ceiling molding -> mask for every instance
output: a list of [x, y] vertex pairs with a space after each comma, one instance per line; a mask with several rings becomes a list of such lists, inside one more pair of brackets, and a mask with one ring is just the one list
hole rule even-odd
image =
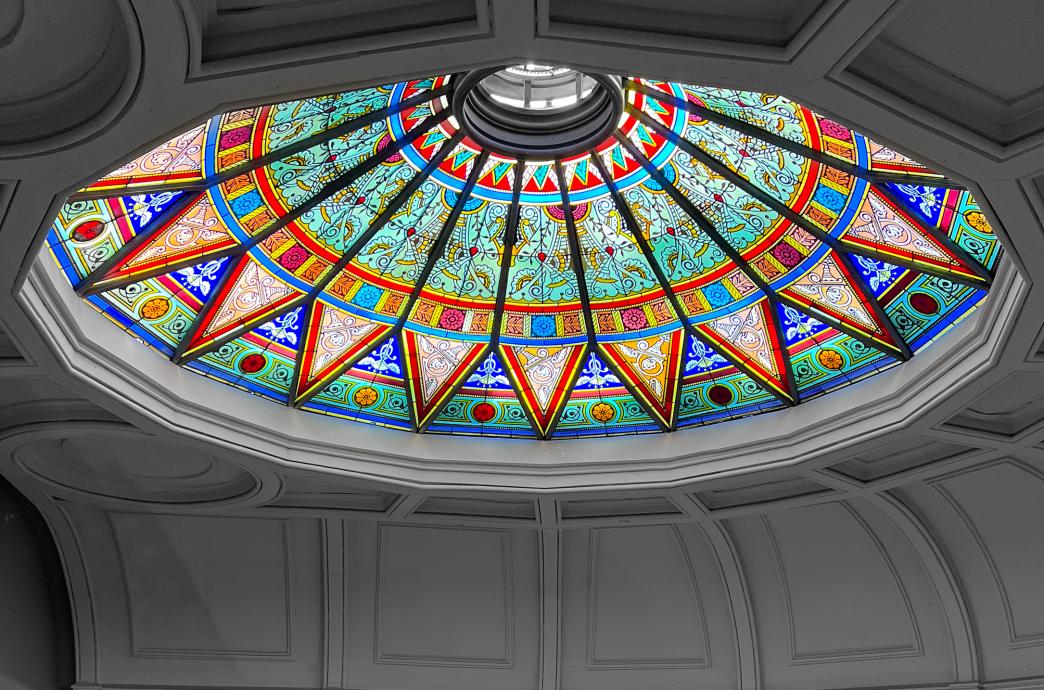
[[[38, 259], [20, 295], [24, 308], [39, 324], [61, 366], [81, 382], [106, 391], [156, 425], [288, 463], [307, 458], [306, 466], [327, 468], [360, 478], [383, 479], [419, 488], [436, 485], [464, 487], [550, 489], [665, 485], [804, 461], [837, 451], [848, 437], [864, 437], [907, 426], [935, 400], [952, 399], [959, 388], [980, 377], [1000, 356], [1000, 349], [1023, 304], [1027, 286], [1016, 272], [1002, 268], [987, 303], [945, 339], [898, 370], [879, 375], [876, 386], [851, 387], [791, 409], [756, 419], [761, 438], [752, 438], [751, 424], [718, 425], [698, 430], [701, 449], [694, 452], [686, 433], [584, 442], [545, 442], [538, 446], [477, 439], [425, 438], [422, 444], [410, 436], [358, 425], [349, 439], [335, 420], [315, 419], [212, 384], [203, 378], [170, 365], [113, 328], [61, 284], [57, 269]], [[564, 467], [555, 461], [567, 447], [571, 461]], [[275, 430], [296, 429], [294, 437]]]
[[[73, 7], [64, 7], [49, 0], [39, 0], [10, 27], [9, 33], [0, 39], [0, 68], [7, 76], [5, 92], [0, 98], [0, 159], [19, 159], [73, 146], [94, 136], [120, 118], [130, 106], [142, 72], [142, 38], [136, 13], [130, 0], [98, 0]], [[54, 40], [64, 41], [69, 62], [49, 61], [46, 54]], [[31, 69], [23, 68], [27, 63], [35, 66]]]
[[427, 47], [490, 37], [493, 33], [490, 0], [459, 0], [416, 2], [388, 2], [366, 8], [356, 5], [292, 2], [241, 3], [234, 0], [177, 0], [183, 16], [189, 44], [188, 77], [190, 81], [224, 74], [326, 60], [385, 51]]

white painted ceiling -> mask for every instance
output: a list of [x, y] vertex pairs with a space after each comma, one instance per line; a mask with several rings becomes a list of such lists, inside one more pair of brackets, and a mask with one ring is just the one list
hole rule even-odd
[[[76, 637], [77, 689], [342, 688], [357, 690], [551, 688], [1044, 688], [1044, 229], [1044, 3], [1018, 0], [824, 1], [389, 0], [384, 3], [304, 0], [15, 0], [0, 5], [0, 310], [0, 472], [41, 509], [56, 539], [69, 582]], [[41, 235], [66, 192], [208, 113], [228, 106], [524, 59], [564, 62], [587, 68], [781, 92], [852, 124], [972, 186], [1006, 245], [1009, 281], [953, 340], [981, 345], [941, 355], [937, 382], [898, 378], [887, 384], [908, 397], [887, 427], [863, 421], [832, 431], [829, 447], [777, 442], [741, 472], [722, 449], [700, 454], [701, 433], [689, 434], [688, 461], [662, 458], [653, 483], [639, 466], [556, 473], [497, 471], [497, 451], [485, 445], [483, 474], [454, 473], [444, 451], [439, 472], [424, 472], [425, 438], [395, 450], [408, 472], [369, 458], [229, 447], [146, 413], [138, 404], [153, 394], [136, 381], [117, 388], [53, 345], [21, 296]], [[963, 373], [960, 358], [982, 364]]]

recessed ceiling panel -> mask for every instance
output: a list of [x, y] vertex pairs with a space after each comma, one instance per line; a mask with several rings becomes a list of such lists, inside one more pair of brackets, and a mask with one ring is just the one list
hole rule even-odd
[[1039, 39], [1040, 27], [1044, 26], [1044, 4], [1030, 0], [1015, 0], [990, 4], [988, 13], [975, 0], [939, 0], [908, 3], [848, 66], [844, 72], [862, 79], [886, 94], [892, 95], [1000, 144], [1007, 144], [1044, 130], [1044, 74], [1039, 66], [1044, 63], [1044, 45]]
[[822, 0], [738, 0], [713, 0], [696, 3], [673, 0], [637, 0], [631, 3], [608, 0], [548, 0], [546, 19], [548, 33], [598, 33], [602, 40], [615, 38], [631, 43], [643, 33], [648, 36], [659, 35], [680, 38], [710, 39], [764, 46], [783, 47], [789, 42], [822, 4]]
[[490, 29], [487, 0], [384, 0], [378, 3], [339, 2], [314, 2], [300, 0], [179, 0], [189, 21], [199, 71], [222, 71], [242, 67], [244, 59], [251, 62], [284, 63], [314, 59], [316, 55], [354, 53], [457, 39], [486, 34]]

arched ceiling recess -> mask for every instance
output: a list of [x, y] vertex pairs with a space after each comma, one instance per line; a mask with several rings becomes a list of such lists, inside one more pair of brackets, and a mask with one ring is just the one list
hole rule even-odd
[[[584, 450], [526, 446], [482, 441], [466, 442], [451, 439], [397, 440], [390, 434], [362, 428], [349, 439], [338, 438], [337, 427], [300, 416], [287, 426], [285, 412], [242, 396], [232, 397], [201, 380], [172, 371], [169, 365], [90, 326], [83, 306], [56, 291], [55, 275], [36, 267], [25, 286], [24, 302], [57, 345], [65, 364], [82, 380], [93, 379], [142, 413], [182, 431], [222, 440], [289, 461], [305, 459], [347, 470], [417, 482], [450, 480], [463, 485], [478, 483], [501, 486], [547, 486], [547, 469], [554, 467], [570, 485], [603, 483], [609, 476], [594, 474], [593, 469], [651, 470], [640, 479], [638, 474], [628, 475], [625, 483], [640, 481], [672, 482], [703, 472], [717, 472], [772, 462], [789, 462], [861, 436], [909, 424], [913, 414], [924, 413], [927, 402], [959, 388], [999, 359], [999, 349], [1029, 288], [1013, 270], [1003, 268], [995, 283], [1002, 297], [990, 300], [974, 319], [903, 367], [903, 376], [892, 376], [889, 384], [856, 387], [758, 421], [757, 427], [738, 422], [701, 430], [699, 444], [682, 442], [681, 435], [585, 444]], [[747, 52], [773, 55], [759, 75], [752, 61], [743, 63], [735, 75], [722, 75], [720, 58], [692, 56], [687, 65], [706, 67], [712, 82], [761, 87], [786, 70], [796, 74], [809, 67], [793, 54], [794, 46], [813, 45], [823, 51], [837, 50], [827, 41], [816, 42], [813, 36], [793, 36], [784, 49], [754, 48]], [[552, 15], [537, 22], [539, 37], [531, 47], [544, 46], [549, 58], [563, 52], [565, 42], [553, 39], [565, 24]], [[589, 54], [578, 60], [575, 55], [561, 61], [588, 65], [604, 60], [605, 68], [621, 59], [591, 45]], [[679, 77], [680, 67], [662, 59], [648, 74]], [[807, 20], [815, 32], [838, 18], [823, 10]], [[779, 78], [780, 90], [797, 94], [800, 78]], [[247, 422], [234, 422], [206, 410], [213, 403]], [[880, 14], [863, 17], [863, 26], [883, 19]], [[974, 170], [964, 169], [961, 179], [974, 179]], [[277, 80], [302, 70], [289, 67]], [[503, 22], [511, 10], [506, 10], [492, 20]], [[492, 53], [481, 56], [485, 65], [493, 62]], [[844, 122], [844, 107], [832, 110]], [[260, 101], [261, 88], [248, 98]], [[448, 62], [462, 61], [459, 56], [449, 55]], [[863, 11], [846, 8], [848, 16]], [[927, 157], [943, 161], [935, 151]], [[569, 466], [560, 463], [568, 452]], [[107, 353], [119, 352], [116, 362]], [[860, 120], [854, 111], [847, 119]]]
[[[88, 0], [71, 6], [51, 1], [11, 0], [0, 11], [0, 68], [5, 74], [5, 87], [0, 99], [0, 158], [18, 158], [72, 145], [97, 134], [124, 112], [132, 97], [141, 73], [141, 38], [135, 12], [128, 0]], [[66, 53], [64, 60], [51, 60], [48, 55], [56, 42], [62, 44]]]

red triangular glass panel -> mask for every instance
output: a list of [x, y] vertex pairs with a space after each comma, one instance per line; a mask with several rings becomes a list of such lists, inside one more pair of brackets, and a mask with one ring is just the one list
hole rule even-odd
[[732, 314], [695, 326], [696, 330], [717, 349], [725, 352], [746, 365], [748, 371], [754, 374], [772, 389], [786, 397], [792, 399], [790, 382], [787, 374], [783, 344], [779, 340], [770, 303], [766, 297], [759, 301]]
[[501, 349], [506, 366], [518, 389], [523, 403], [534, 421], [534, 425], [542, 436], [546, 436], [568, 397], [570, 386], [582, 362], [584, 344], [574, 345], [503, 346]]
[[225, 341], [258, 324], [271, 319], [277, 311], [287, 309], [305, 297], [305, 293], [285, 283], [267, 270], [248, 253], [241, 258], [215, 296], [195, 329], [190, 341], [178, 359], [183, 359], [201, 350]]
[[393, 326], [342, 310], [318, 298], [308, 312], [298, 376], [294, 390], [294, 403], [323, 388], [359, 356], [372, 348], [389, 333]]
[[866, 294], [855, 281], [843, 262], [831, 252], [827, 254], [809, 271], [778, 292], [780, 297], [821, 317], [825, 316], [827, 321], [836, 321], [897, 352], [899, 348], [880, 311], [875, 309], [871, 301], [873, 297]]
[[676, 411], [676, 401], [684, 341], [684, 331], [678, 330], [646, 337], [602, 344], [603, 351], [629, 383], [637, 395], [668, 429], [673, 425]]
[[209, 195], [203, 194], [192, 204], [170, 219], [144, 242], [126, 255], [96, 283], [96, 287], [109, 287], [113, 284], [136, 282], [152, 275], [166, 273], [182, 267], [198, 264], [215, 254], [238, 246], [238, 241], [229, 231], [215, 209]]
[[402, 335], [403, 349], [407, 372], [406, 382], [410, 395], [416, 426], [422, 429], [452, 394], [463, 377], [468, 374], [487, 347], [487, 343], [458, 340], [429, 335], [404, 328]]
[[903, 263], [909, 263], [938, 272], [955, 274], [982, 282], [981, 276], [958, 257], [942, 242], [920, 227], [916, 220], [888, 198], [871, 188], [851, 224], [840, 237], [841, 241], [855, 250], [867, 248], [887, 260]]

